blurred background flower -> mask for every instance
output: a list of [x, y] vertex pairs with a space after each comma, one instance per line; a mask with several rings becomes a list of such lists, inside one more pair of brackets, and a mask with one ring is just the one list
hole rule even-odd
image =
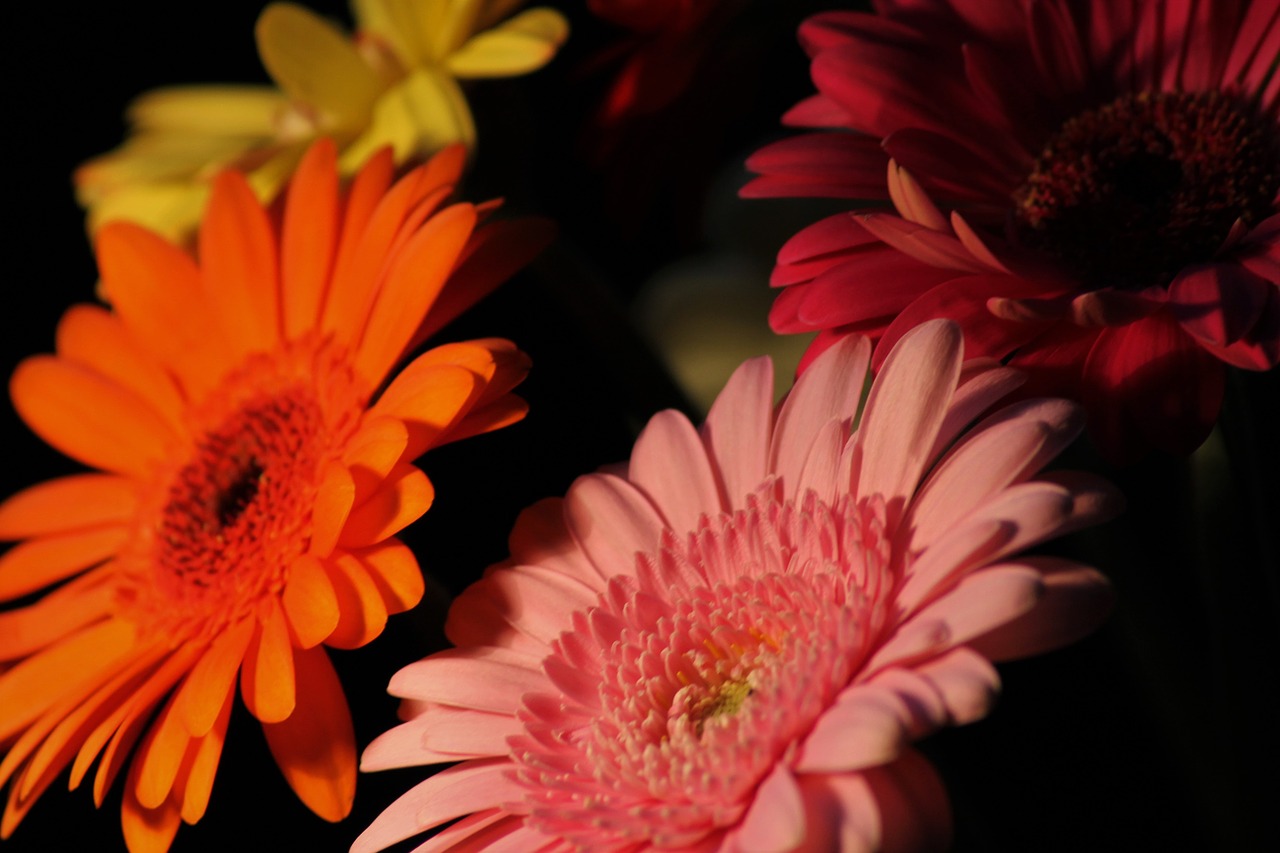
[[129, 106], [130, 136], [119, 149], [86, 162], [74, 172], [78, 198], [88, 210], [91, 231], [113, 218], [134, 221], [172, 237], [186, 237], [202, 210], [212, 176], [229, 167], [244, 172], [260, 199], [271, 200], [295, 167], [310, 141], [322, 135], [339, 141], [343, 174], [353, 174], [373, 152], [390, 145], [398, 164], [426, 156], [455, 141], [474, 148], [476, 137], [474, 122], [460, 81], [524, 74], [544, 66], [567, 36], [567, 22], [558, 12], [542, 7], [519, 11], [523, 0], [354, 0], [355, 35], [349, 37], [337, 24], [301, 5], [275, 2], [264, 9], [255, 26], [258, 53], [275, 86], [170, 86], [138, 96]]

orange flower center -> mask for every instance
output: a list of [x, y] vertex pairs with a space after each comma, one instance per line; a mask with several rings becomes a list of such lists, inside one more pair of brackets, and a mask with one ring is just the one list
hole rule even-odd
[[1047, 143], [1027, 181], [1014, 193], [1013, 232], [1019, 243], [1046, 253], [1071, 269], [1089, 286], [1135, 288], [1168, 284], [1181, 268], [1211, 259], [1237, 222], [1253, 225], [1273, 213], [1280, 184], [1280, 133], [1252, 109], [1225, 93], [1142, 93], [1126, 96], [1096, 110], [1085, 111], [1066, 122]]
[[149, 631], [168, 634], [177, 642], [198, 635], [209, 637], [282, 591], [292, 564], [308, 550], [313, 533], [313, 510], [325, 464], [337, 457], [357, 425], [367, 397], [339, 352], [323, 342], [305, 339], [282, 352], [254, 356], [225, 378], [221, 386], [192, 413], [197, 437], [187, 454], [160, 473], [148, 512], [123, 555], [118, 604], [122, 613]]
[[155, 554], [158, 581], [170, 598], [187, 601], [260, 593], [297, 557], [307, 542], [325, 428], [319, 407], [306, 388], [297, 387], [249, 401], [200, 441], [193, 458], [174, 478], [161, 516]]

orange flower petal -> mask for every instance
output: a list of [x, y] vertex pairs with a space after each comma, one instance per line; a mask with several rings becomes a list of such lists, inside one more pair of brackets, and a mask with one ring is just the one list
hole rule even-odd
[[281, 723], [262, 725], [269, 747], [286, 780], [304, 803], [323, 819], [336, 822], [349, 814], [354, 799], [356, 776], [356, 757], [354, 735], [349, 710], [340, 684], [323, 648], [295, 652], [295, 667], [298, 694], [304, 697], [290, 717]]
[[0, 601], [13, 599], [65, 579], [101, 562], [117, 553], [127, 537], [126, 528], [113, 525], [31, 539], [14, 546], [0, 557]]
[[374, 582], [389, 613], [403, 612], [417, 605], [424, 592], [424, 578], [413, 552], [398, 540], [393, 538], [371, 548], [361, 550], [355, 554]]
[[400, 463], [393, 470], [380, 490], [376, 492], [363, 504], [353, 510], [338, 541], [343, 547], [356, 548], [371, 545], [390, 537], [426, 512], [434, 499], [434, 489], [425, 474], [410, 464]]
[[381, 483], [392, 468], [401, 458], [408, 443], [408, 430], [400, 420], [388, 417], [374, 417], [363, 425], [344, 452], [342, 462], [348, 467], [355, 486], [354, 502], [359, 503], [368, 497]]
[[0, 673], [0, 743], [39, 717], [42, 712], [66, 696], [85, 692], [100, 670], [109, 666], [133, 647], [135, 639], [133, 626], [119, 620], [111, 620], [85, 628]]
[[281, 242], [282, 309], [285, 339], [295, 339], [315, 326], [324, 297], [335, 249], [338, 220], [338, 186], [336, 164], [336, 147], [331, 140], [322, 139], [310, 148], [299, 165], [288, 190]]
[[79, 578], [61, 587], [33, 604], [11, 611], [0, 613], [0, 660], [12, 660], [25, 657], [105, 616], [110, 612], [115, 596], [115, 588], [109, 573], [98, 571]]
[[169, 799], [189, 744], [192, 739], [186, 729], [175, 699], [170, 699], [150, 727], [146, 739], [134, 757], [134, 769], [130, 775], [134, 778], [130, 785], [139, 805], [148, 810], [158, 809]]
[[295, 644], [304, 649], [312, 648], [330, 636], [339, 623], [340, 609], [332, 583], [316, 556], [304, 555], [292, 565], [282, 598], [282, 603], [292, 631]]
[[487, 405], [481, 406], [469, 412], [439, 440], [438, 444], [450, 443], [476, 435], [496, 430], [520, 421], [527, 415], [529, 407], [524, 400], [513, 395], [509, 395]]
[[[198, 650], [190, 646], [182, 646], [161, 662], [160, 666], [145, 679], [134, 694], [110, 717], [92, 733], [80, 750], [72, 769], [73, 786], [101, 747], [106, 732], [111, 734], [95, 775], [93, 793], [95, 804], [100, 807], [107, 791], [123, 766], [132, 747], [144, 730], [152, 709], [194, 663]], [[78, 773], [76, 768], [84, 766]]]
[[281, 338], [279, 286], [275, 237], [266, 214], [243, 175], [228, 170], [215, 177], [210, 200], [201, 223], [198, 238], [200, 265], [205, 296], [221, 320], [222, 330], [238, 355], [271, 350]]
[[130, 853], [167, 853], [181, 823], [180, 807], [175, 799], [166, 799], [158, 808], [148, 809], [140, 803], [134, 792], [135, 783], [133, 778], [138, 772], [140, 762], [135, 761], [126, 788], [121, 811], [121, 822], [125, 841]]
[[22, 734], [8, 749], [0, 766], [0, 785], [4, 784], [19, 766], [26, 763], [21, 776], [29, 780], [46, 775], [57, 775], [79, 748], [84, 733], [99, 724], [103, 718], [115, 708], [113, 697], [118, 699], [118, 691], [154, 660], [154, 656], [143, 655], [141, 659], [134, 656], [122, 656], [112, 665], [101, 668], [97, 677], [80, 692], [67, 695], [24, 730]]
[[397, 255], [378, 293], [356, 355], [356, 372], [376, 384], [399, 358], [453, 269], [458, 256], [475, 226], [476, 218], [474, 206], [465, 203], [451, 206], [433, 217], [420, 229]]
[[361, 647], [380, 635], [385, 626], [388, 614], [381, 592], [369, 573], [353, 555], [344, 553], [339, 555], [326, 566], [339, 606], [340, 617], [338, 624], [326, 641], [327, 645], [338, 648], [349, 649]]
[[229, 349], [219, 335], [211, 333], [209, 312], [204, 306], [198, 269], [189, 255], [152, 232], [130, 223], [113, 222], [103, 226], [96, 234], [96, 253], [102, 280], [102, 291], [128, 329], [164, 363], [172, 366], [190, 397], [199, 397], [214, 385], [231, 363]]
[[388, 147], [380, 150], [367, 161], [353, 180], [344, 202], [345, 209], [339, 243], [335, 258], [334, 268], [350, 262], [348, 257], [355, 252], [366, 226], [391, 185], [394, 174], [394, 162], [392, 150]]
[[448, 364], [418, 363], [428, 352], [405, 368], [388, 387], [371, 411], [400, 419], [408, 430], [408, 443], [402, 457], [407, 460], [413, 459], [438, 442], [439, 438], [455, 424], [462, 413], [481, 394], [480, 377], [464, 367]]
[[108, 523], [129, 521], [136, 514], [139, 502], [134, 484], [126, 478], [103, 474], [76, 474], [40, 483], [15, 494], [0, 504], [0, 540], [13, 540], [69, 531]]
[[236, 675], [240, 668], [253, 635], [255, 624], [253, 619], [243, 619], [218, 635], [187, 675], [177, 694], [178, 707], [189, 734], [195, 738], [207, 734], [215, 723], [220, 709], [229, 695], [233, 694]]
[[294, 710], [296, 699], [293, 665], [293, 650], [285, 617], [277, 601], [272, 599], [254, 641], [250, 646], [241, 673], [241, 694], [250, 712], [263, 723], [275, 723], [286, 719]]
[[324, 557], [331, 553], [348, 519], [355, 498], [355, 485], [352, 475], [345, 466], [338, 463], [331, 463], [325, 469], [312, 512], [313, 531], [310, 546], [310, 553], [319, 557]]
[[451, 321], [521, 269], [551, 243], [557, 231], [553, 222], [535, 218], [512, 219], [485, 223], [473, 233], [458, 264], [432, 306], [429, 314], [414, 336], [408, 348], [412, 350], [430, 338]]
[[134, 393], [92, 369], [50, 356], [35, 356], [21, 362], [11, 378], [10, 389], [15, 408], [30, 427], [48, 443], [69, 456], [94, 467], [118, 473], [144, 475], [174, 447], [181, 443], [182, 436], [148, 403]]
[[214, 725], [205, 736], [199, 739], [183, 792], [181, 816], [185, 823], [194, 824], [203, 816], [206, 809], [224, 744], [233, 701], [233, 694], [228, 691]]
[[419, 172], [415, 170], [391, 188], [379, 202], [358, 237], [344, 232], [342, 249], [346, 249], [348, 240], [354, 238], [351, 251], [340, 251], [334, 267], [333, 277], [321, 316], [321, 329], [334, 334], [340, 342], [351, 342], [364, 326], [390, 250], [406, 218], [422, 198], [416, 191]]
[[56, 334], [56, 350], [60, 357], [85, 366], [114, 381], [146, 401], [180, 435], [187, 431], [183, 418], [184, 402], [174, 381], [156, 362], [153, 355], [142, 348], [116, 315], [96, 305], [75, 305], [66, 311], [59, 322]]

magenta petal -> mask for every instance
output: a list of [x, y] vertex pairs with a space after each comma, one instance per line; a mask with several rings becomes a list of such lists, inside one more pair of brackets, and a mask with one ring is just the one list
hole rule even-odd
[[1245, 336], [1259, 320], [1269, 294], [1276, 287], [1258, 275], [1234, 264], [1212, 264], [1185, 270], [1176, 277], [1169, 287], [1169, 308], [1184, 328], [1198, 339], [1217, 346], [1228, 346]]
[[888, 158], [875, 137], [833, 133], [817, 133], [793, 137], [768, 144], [747, 158], [746, 167], [760, 176], [739, 190], [744, 198], [811, 196], [862, 199], [885, 198], [885, 174]]
[[1160, 313], [1125, 327], [1105, 329], [1089, 353], [1084, 372], [1084, 402], [1089, 415], [1089, 428], [1108, 457], [1120, 461], [1143, 456], [1152, 446], [1174, 454], [1187, 454], [1204, 440], [1217, 417], [1223, 394], [1224, 369], [1220, 362], [1197, 345], [1168, 313]]

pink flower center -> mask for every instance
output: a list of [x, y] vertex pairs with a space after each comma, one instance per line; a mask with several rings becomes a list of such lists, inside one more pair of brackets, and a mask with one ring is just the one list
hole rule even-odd
[[890, 550], [883, 537], [883, 512], [879, 504], [845, 502], [833, 510], [810, 495], [800, 507], [766, 498], [742, 512], [707, 522], [684, 543], [669, 535], [658, 553], [638, 556], [637, 574], [614, 577], [597, 607], [574, 615], [574, 630], [563, 633], [543, 667], [564, 695], [528, 697], [521, 717], [527, 732], [510, 740], [519, 776], [529, 789], [524, 809], [539, 830], [593, 850], [630, 849], [638, 843], [664, 846], [690, 844], [740, 822], [760, 782], [778, 761], [788, 762], [815, 721], [854, 678], [886, 619]]
[[1116, 286], [1133, 289], [1168, 284], [1181, 268], [1211, 259], [1238, 220], [1251, 226], [1273, 213], [1280, 184], [1280, 137], [1274, 124], [1231, 96], [1217, 91], [1197, 93], [1170, 92], [1129, 94], [1103, 107], [1074, 116], [1048, 141], [1027, 181], [1014, 194], [1012, 230], [1017, 242], [1049, 254], [1075, 272], [1090, 287]]

